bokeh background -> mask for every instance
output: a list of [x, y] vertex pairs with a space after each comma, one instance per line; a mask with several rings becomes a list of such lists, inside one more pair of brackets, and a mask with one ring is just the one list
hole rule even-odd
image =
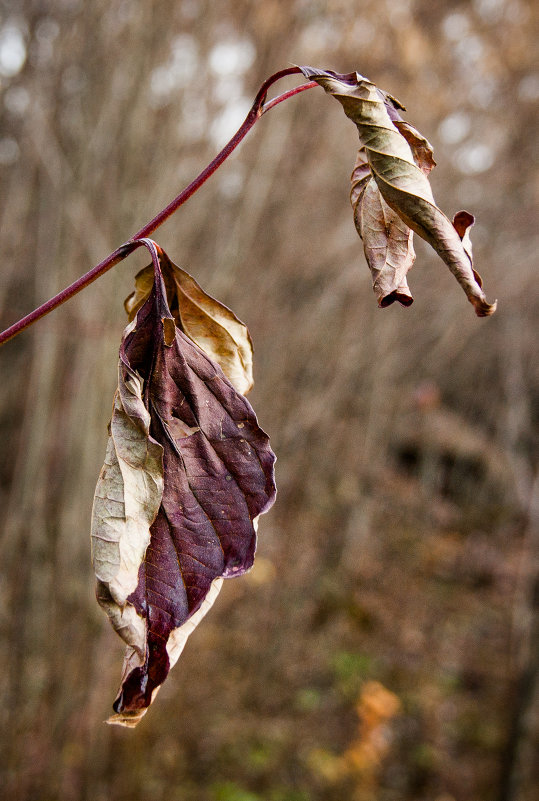
[[[500, 300], [496, 316], [480, 321], [440, 259], [420, 242], [410, 281], [414, 306], [378, 310], [347, 197], [358, 137], [338, 105], [317, 88], [283, 103], [262, 118], [235, 155], [155, 236], [171, 257], [249, 324], [255, 346], [256, 385], [250, 398], [277, 454], [278, 501], [261, 523], [257, 564], [248, 576], [226, 582], [217, 604], [193, 636], [148, 715], [134, 732], [104, 725], [119, 682], [123, 649], [94, 600], [88, 541], [92, 495], [104, 454], [124, 315], [123, 301], [146, 257], [138, 252], [66, 305], [0, 349], [0, 482], [1, 552], [0, 607], [0, 786], [11, 801], [536, 801], [538, 794], [538, 498], [537, 200], [538, 5], [531, 0], [312, 0], [14, 0], [0, 0], [0, 309], [3, 329], [79, 276], [132, 235], [199, 172], [240, 124], [262, 80], [292, 63], [361, 72], [407, 105], [407, 118], [432, 141], [439, 166], [430, 177], [438, 203], [450, 215], [462, 207], [475, 213], [474, 249], [489, 299]], [[298, 84], [294, 76], [279, 84], [278, 92]]]

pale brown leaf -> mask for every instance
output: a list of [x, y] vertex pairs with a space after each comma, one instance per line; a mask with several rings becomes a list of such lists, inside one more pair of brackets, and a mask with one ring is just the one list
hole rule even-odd
[[158, 512], [163, 492], [163, 449], [149, 434], [150, 416], [142, 400], [142, 380], [136, 372], [126, 368], [120, 361], [118, 390], [115, 395], [105, 461], [97, 483], [93, 505], [91, 535], [93, 564], [97, 582], [96, 595], [101, 606], [105, 609], [116, 631], [140, 658], [144, 658], [146, 638], [145, 622], [126, 601], [137, 586], [139, 568], [150, 540], [150, 527]]
[[407, 283], [406, 276], [414, 262], [413, 233], [393, 210], [385, 203], [371, 174], [364, 149], [360, 149], [352, 177], [351, 200], [356, 228], [363, 242], [365, 255], [372, 275], [374, 292], [380, 306], [384, 308], [397, 301], [406, 307], [412, 303], [413, 299]]
[[[488, 302], [475, 276], [470, 259], [454, 226], [435, 203], [427, 176], [429, 159], [427, 145], [420, 145], [413, 129], [401, 126], [402, 131], [391, 121], [396, 102], [359, 73], [341, 75], [308, 67], [301, 67], [305, 76], [316, 81], [340, 102], [347, 116], [356, 124], [361, 144], [365, 151], [373, 177], [384, 200], [398, 215], [406, 225], [429, 243], [439, 254], [461, 285], [478, 316], [487, 316], [495, 311], [496, 305]], [[412, 141], [418, 164], [415, 158], [408, 139]]]
[[[247, 328], [230, 309], [206, 293], [190, 275], [172, 262], [163, 253], [162, 264], [162, 273], [165, 284], [169, 306], [177, 326], [209, 356], [218, 363], [227, 377], [239, 392], [245, 394], [253, 387], [252, 342]], [[149, 265], [138, 273], [135, 279], [135, 291], [129, 295], [125, 302], [125, 307], [131, 321], [149, 296], [153, 286], [153, 265]]]

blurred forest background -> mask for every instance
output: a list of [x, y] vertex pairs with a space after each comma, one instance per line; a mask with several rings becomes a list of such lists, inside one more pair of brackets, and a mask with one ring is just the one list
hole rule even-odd
[[[442, 261], [421, 242], [410, 280], [415, 304], [378, 310], [347, 197], [358, 137], [336, 103], [315, 88], [275, 108], [260, 121], [236, 154], [155, 236], [172, 258], [248, 323], [255, 345], [255, 385], [251, 400], [277, 454], [277, 504], [261, 521], [257, 565], [247, 577], [226, 582], [217, 604], [193, 636], [149, 713], [134, 732], [105, 725], [120, 678], [123, 647], [95, 602], [88, 540], [92, 495], [104, 455], [126, 296], [146, 258], [138, 252], [72, 301], [0, 349], [0, 505], [2, 550], [0, 588], [0, 785], [10, 801], [536, 801], [538, 794], [538, 498], [537, 200], [538, 5], [531, 0], [221, 0], [0, 0], [0, 303], [3, 329], [72, 281], [131, 236], [199, 172], [241, 122], [262, 80], [291, 63], [360, 72], [406, 104], [408, 118], [433, 144], [439, 166], [430, 177], [438, 204], [450, 215], [463, 207], [475, 213], [474, 252], [489, 300], [500, 300], [495, 317], [480, 321]], [[296, 75], [279, 84], [278, 93], [299, 83]]]

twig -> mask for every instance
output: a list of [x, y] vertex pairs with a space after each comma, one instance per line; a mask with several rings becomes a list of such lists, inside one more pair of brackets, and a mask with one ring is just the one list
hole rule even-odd
[[92, 269], [52, 298], [12, 325], [0, 334], [0, 345], [5, 343], [68, 300], [117, 264], [132, 252], [134, 241], [148, 237], [161, 225], [202, 186], [205, 182], [221, 165], [236, 148], [263, 114], [283, 101], [317, 85], [314, 80], [286, 92], [265, 104], [267, 93], [270, 87], [283, 77], [302, 72], [298, 67], [291, 67], [275, 73], [262, 84], [247, 116], [238, 130], [219, 153], [189, 185], [160, 212], [125, 243], [118, 248]]

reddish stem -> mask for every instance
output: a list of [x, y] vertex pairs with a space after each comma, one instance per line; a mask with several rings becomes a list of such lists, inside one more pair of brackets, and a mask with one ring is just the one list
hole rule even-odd
[[143, 238], [148, 236], [165, 221], [200, 188], [203, 183], [217, 170], [239, 144], [254, 125], [265, 110], [264, 103], [269, 87], [279, 79], [288, 75], [301, 72], [298, 67], [291, 67], [276, 73], [266, 80], [259, 89], [252, 106], [245, 120], [231, 139], [214, 159], [173, 201], [146, 225], [132, 237], [133, 240]]
[[262, 115], [283, 101], [300, 93], [308, 89], [318, 86], [317, 82], [312, 81], [294, 88], [280, 95], [267, 103], [264, 104], [261, 111]]
[[132, 252], [134, 241], [147, 237], [163, 223], [182, 205], [191, 197], [228, 157], [239, 144], [261, 116], [279, 103], [296, 94], [317, 85], [315, 82], [309, 82], [286, 92], [264, 105], [267, 93], [272, 84], [286, 76], [302, 72], [298, 67], [291, 67], [273, 74], [261, 86], [243, 124], [210, 164], [170, 203], [130, 239], [88, 272], [52, 298], [15, 323], [0, 334], [0, 346], [68, 300], [121, 261]]

